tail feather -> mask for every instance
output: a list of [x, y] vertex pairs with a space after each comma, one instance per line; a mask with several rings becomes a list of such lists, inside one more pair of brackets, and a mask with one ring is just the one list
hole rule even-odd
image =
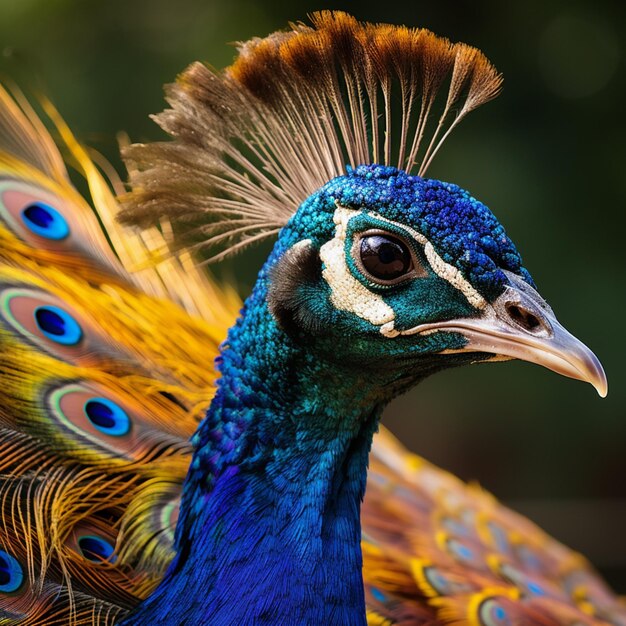
[[241, 304], [234, 291], [218, 287], [185, 256], [165, 258], [167, 226], [140, 233], [116, 225], [117, 203], [109, 185], [49, 102], [42, 103], [65, 144], [69, 159], [88, 182], [94, 209], [73, 189], [62, 158], [51, 137], [21, 93], [0, 89], [0, 510], [0, 624], [112, 624], [152, 591], [173, 556], [172, 541], [180, 489], [190, 458], [188, 442], [213, 394], [215, 375], [211, 364]]

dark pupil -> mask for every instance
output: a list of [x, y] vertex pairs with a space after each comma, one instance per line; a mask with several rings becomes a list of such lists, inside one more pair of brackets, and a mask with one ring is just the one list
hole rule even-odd
[[111, 555], [111, 550], [109, 546], [95, 538], [91, 537], [81, 537], [78, 541], [79, 546], [83, 555], [89, 560], [94, 561], [107, 560]]
[[56, 313], [55, 312], [45, 308], [41, 308], [36, 311], [35, 316], [38, 324], [40, 328], [52, 335], [61, 336], [65, 333], [65, 323], [61, 316]]
[[95, 400], [91, 400], [87, 402], [85, 410], [90, 421], [101, 428], [113, 428], [116, 424], [113, 412], [110, 407], [107, 406], [102, 403]]
[[9, 564], [5, 559], [0, 556], [0, 585], [6, 585], [10, 582], [11, 578], [9, 571]]
[[50, 225], [54, 218], [48, 211], [39, 205], [33, 204], [26, 208], [23, 213], [31, 222], [42, 228], [46, 228]]
[[400, 277], [409, 271], [411, 264], [411, 255], [405, 244], [400, 241], [390, 237], [381, 235], [371, 235], [361, 238], [360, 254], [362, 263], [365, 270], [374, 277], [384, 280], [393, 280]]

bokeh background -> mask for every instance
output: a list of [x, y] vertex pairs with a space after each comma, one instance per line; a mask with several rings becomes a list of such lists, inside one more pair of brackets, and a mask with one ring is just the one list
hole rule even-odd
[[[506, 503], [530, 516], [559, 538], [587, 554], [621, 593], [626, 593], [626, 352], [625, 216], [626, 140], [624, 123], [626, 3], [595, 0], [533, 0], [522, 2], [487, 0], [373, 1], [320, 3], [307, 0], [107, 0], [0, 0], [0, 69], [26, 87], [43, 86], [82, 141], [102, 151], [118, 168], [116, 133], [124, 130], [136, 141], [162, 136], [146, 115], [162, 109], [162, 86], [192, 61], [201, 58], [220, 68], [231, 62], [235, 50], [228, 43], [268, 33], [321, 8], [345, 9], [362, 19], [427, 27], [437, 33], [480, 47], [506, 76], [503, 95], [466, 119], [433, 164], [429, 175], [461, 184], [493, 209], [518, 245], [535, 280], [565, 326], [590, 345], [603, 361], [609, 378], [609, 398], [601, 401], [590, 386], [564, 379], [538, 367], [520, 363], [487, 365], [439, 374], [388, 408], [385, 421], [410, 448], [468, 480], [476, 480]], [[267, 248], [243, 255], [225, 268], [237, 277], [243, 296], [248, 292]]]

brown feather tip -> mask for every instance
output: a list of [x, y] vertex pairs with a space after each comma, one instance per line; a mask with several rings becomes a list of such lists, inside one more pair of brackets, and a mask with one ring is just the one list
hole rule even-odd
[[380, 163], [423, 175], [446, 138], [466, 114], [499, 94], [503, 78], [480, 51], [463, 43], [454, 44], [424, 29], [359, 22], [344, 12], [323, 11], [311, 15], [312, 26], [292, 24], [289, 30], [239, 44], [237, 60], [221, 74], [195, 62], [165, 92], [170, 108], [153, 117], [174, 141], [131, 146], [123, 150], [133, 191], [123, 198], [122, 222], [145, 226], [167, 219], [175, 235], [173, 245], [203, 252], [214, 261], [255, 241], [275, 236], [301, 203], [312, 193], [334, 177], [344, 174], [347, 165]]

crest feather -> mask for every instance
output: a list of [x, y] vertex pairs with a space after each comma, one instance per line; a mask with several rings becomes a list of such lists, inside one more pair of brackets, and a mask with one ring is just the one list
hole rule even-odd
[[[274, 236], [309, 195], [333, 178], [344, 174], [347, 166], [380, 163], [423, 175], [447, 136], [466, 114], [499, 94], [503, 78], [480, 51], [463, 43], [454, 44], [424, 29], [364, 23], [343, 12], [324, 11], [311, 15], [312, 26], [292, 24], [289, 30], [239, 44], [237, 60], [221, 74], [195, 62], [166, 89], [166, 98], [171, 108], [153, 117], [174, 141], [131, 146], [124, 151], [133, 190], [124, 200], [123, 222], [147, 226], [165, 218], [173, 227], [176, 245], [207, 251], [212, 261], [260, 239]], [[437, 103], [440, 115], [432, 115]]]

